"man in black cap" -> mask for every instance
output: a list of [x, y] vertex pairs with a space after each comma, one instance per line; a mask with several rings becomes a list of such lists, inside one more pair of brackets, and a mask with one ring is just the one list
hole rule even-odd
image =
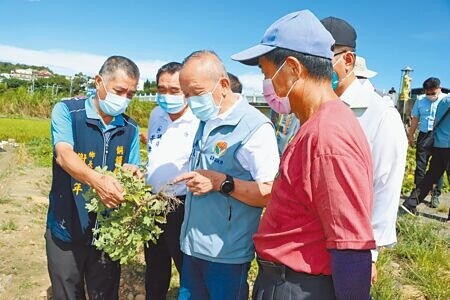
[[[359, 121], [370, 144], [374, 171], [374, 205], [372, 213], [372, 226], [377, 247], [391, 246], [396, 243], [396, 235], [395, 226], [402, 183], [406, 161], [407, 141], [406, 136], [400, 116], [394, 107], [385, 103], [376, 92], [365, 89], [357, 79], [354, 73], [356, 41], [357, 35], [355, 30], [347, 21], [334, 17], [329, 17], [320, 21], [331, 34], [335, 40], [333, 64], [334, 71], [332, 81], [336, 94], [352, 109]], [[372, 250], [372, 282], [376, 282], [376, 269], [375, 265], [378, 255], [378, 250]]]

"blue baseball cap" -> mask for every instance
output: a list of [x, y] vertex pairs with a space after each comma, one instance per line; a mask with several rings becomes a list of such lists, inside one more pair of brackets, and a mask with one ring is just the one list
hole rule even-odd
[[266, 31], [260, 43], [255, 46], [240, 52], [231, 56], [232, 59], [247, 65], [257, 65], [259, 57], [271, 51], [276, 48], [282, 48], [306, 54], [325, 58], [332, 59], [333, 55], [332, 47], [334, 43], [334, 39], [331, 35], [314, 14], [308, 10], [303, 10], [291, 13], [279, 19], [270, 26]]

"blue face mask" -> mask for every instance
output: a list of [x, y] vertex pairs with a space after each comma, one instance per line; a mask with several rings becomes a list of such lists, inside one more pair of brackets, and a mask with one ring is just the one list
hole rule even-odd
[[336, 90], [339, 84], [339, 79], [338, 74], [334, 71], [332, 72], [331, 81], [333, 90]]
[[[346, 78], [354, 72], [354, 70], [350, 71], [352, 72], [347, 73], [345, 77], [341, 79], [339, 79], [339, 77], [336, 71], [333, 70], [331, 78], [331, 81], [333, 90], [336, 90], [338, 87], [340, 82], [344, 81]], [[333, 68], [335, 67], [338, 62], [342, 59], [342, 57], [341, 55], [335, 63], [333, 63]]]
[[123, 97], [107, 91], [102, 77], [102, 84], [106, 92], [106, 96], [105, 99], [100, 99], [100, 96], [98, 96], [100, 109], [107, 115], [112, 116], [116, 116], [121, 114], [124, 113], [131, 100], [125, 97]]
[[157, 102], [160, 107], [165, 111], [170, 114], [174, 114], [178, 113], [183, 110], [183, 109], [186, 105], [183, 95], [177, 95], [161, 94], [157, 94], [156, 99]]
[[[213, 90], [204, 94], [187, 98], [188, 105], [195, 116], [202, 121], [207, 121], [217, 116], [219, 112], [220, 104], [217, 106], [214, 101], [213, 95], [212, 94], [220, 81], [220, 79], [214, 87]], [[224, 99], [222, 98], [220, 102]]]

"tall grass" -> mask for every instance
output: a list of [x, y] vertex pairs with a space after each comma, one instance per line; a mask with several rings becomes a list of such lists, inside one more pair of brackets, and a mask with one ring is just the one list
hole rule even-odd
[[[25, 87], [20, 87], [16, 89], [9, 89], [0, 94], [0, 115], [15, 117], [50, 118], [52, 109], [55, 104], [61, 100], [51, 95], [51, 92], [47, 91], [37, 91], [33, 94], [29, 93]], [[153, 102], [141, 101], [133, 98], [127, 110], [127, 114], [137, 121], [140, 127], [147, 127], [148, 119], [150, 112], [157, 104]]]
[[25, 87], [20, 87], [16, 89], [9, 89], [0, 94], [0, 114], [9, 116], [30, 117], [49, 118], [51, 113], [51, 109], [58, 100], [51, 96], [51, 93], [44, 91], [37, 91], [33, 94], [29, 93]]
[[444, 230], [444, 225], [434, 221], [425, 221], [417, 217], [403, 216], [398, 219], [397, 226], [399, 240], [397, 245], [391, 249], [387, 249], [381, 252], [377, 265], [379, 272], [379, 279], [372, 289], [372, 295], [373, 299], [399, 299], [403, 297], [401, 287], [405, 285], [409, 285], [415, 288], [427, 299], [450, 299], [450, 239], [448, 234]]
[[394, 268], [399, 264], [395, 264], [393, 260], [393, 255], [390, 253], [391, 249], [386, 249], [379, 257], [377, 263], [378, 275], [378, 279], [375, 285], [371, 289], [371, 293], [372, 299], [389, 300], [400, 299], [400, 284], [397, 280], [397, 277], [400, 276], [399, 272]]
[[148, 125], [148, 121], [150, 113], [157, 104], [154, 102], [145, 101], [141, 101], [136, 99], [133, 99], [127, 109], [126, 113], [131, 117], [138, 123], [141, 128], [146, 128]]

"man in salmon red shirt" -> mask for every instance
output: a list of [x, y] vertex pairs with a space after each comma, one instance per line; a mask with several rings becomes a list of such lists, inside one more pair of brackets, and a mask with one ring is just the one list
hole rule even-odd
[[332, 63], [334, 39], [315, 16], [308, 9], [289, 14], [279, 19], [267, 29], [260, 44], [232, 56], [236, 60], [248, 65], [259, 65], [266, 78], [263, 84], [264, 96], [268, 102], [276, 100], [299, 118], [302, 126], [283, 154], [278, 175], [273, 184], [272, 196], [254, 239], [255, 246], [258, 256], [259, 270], [253, 292], [253, 299], [370, 299], [371, 249], [376, 248], [371, 227], [371, 216], [373, 197], [373, 174], [370, 149], [360, 125], [352, 112], [334, 93], [331, 83]]

